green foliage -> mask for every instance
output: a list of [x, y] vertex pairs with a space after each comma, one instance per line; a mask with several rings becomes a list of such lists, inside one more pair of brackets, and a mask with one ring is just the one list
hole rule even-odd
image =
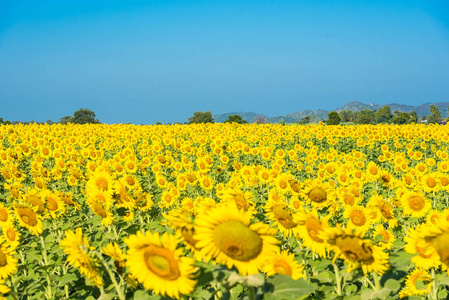
[[393, 117], [391, 110], [389, 106], [383, 106], [383, 107], [376, 111], [375, 116], [376, 122], [379, 123], [385, 124], [386, 123], [390, 123]]
[[404, 112], [395, 112], [395, 115], [392, 120], [393, 123], [398, 125], [407, 124], [414, 122], [414, 117], [411, 116], [411, 114]]
[[343, 110], [339, 112], [339, 116], [340, 116], [342, 122], [353, 122], [354, 120], [354, 112], [350, 110]]
[[11, 122], [6, 120], [5, 122], [2, 117], [1, 119], [0, 117], [0, 125], [5, 124], [3, 125], [7, 125], [11, 124]]
[[100, 124], [99, 120], [95, 118], [96, 116], [94, 112], [88, 109], [82, 108], [80, 108], [80, 109], [74, 112], [73, 116], [65, 116], [60, 119], [59, 123], [64, 124], [70, 123], [79, 124]]
[[225, 121], [225, 123], [235, 123], [242, 124], [246, 124], [249, 123], [245, 120], [239, 115], [230, 115]]
[[200, 111], [195, 111], [192, 117], [188, 118], [188, 123], [190, 124], [209, 123], [214, 123], [214, 119], [211, 112], [209, 111], [204, 112]]
[[339, 115], [336, 111], [333, 111], [328, 114], [327, 126], [328, 125], [336, 125], [340, 124], [341, 120], [340, 116]]
[[441, 113], [436, 105], [431, 105], [430, 108], [430, 116], [428, 116], [427, 121], [428, 124], [435, 123], [437, 123], [441, 121], [442, 119]]

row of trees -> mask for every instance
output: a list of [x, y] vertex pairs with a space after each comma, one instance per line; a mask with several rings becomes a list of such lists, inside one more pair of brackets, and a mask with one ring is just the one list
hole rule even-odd
[[[403, 124], [418, 123], [419, 119], [415, 110], [410, 113], [397, 111], [391, 112], [391, 108], [388, 106], [382, 106], [378, 111], [370, 110], [353, 111], [347, 110], [341, 111], [338, 113], [334, 111], [328, 114], [327, 124], [338, 124], [341, 122], [352, 122], [358, 124]], [[431, 104], [430, 109], [430, 116], [423, 116], [421, 120], [425, 123], [431, 124], [440, 123], [445, 123], [437, 106]]]

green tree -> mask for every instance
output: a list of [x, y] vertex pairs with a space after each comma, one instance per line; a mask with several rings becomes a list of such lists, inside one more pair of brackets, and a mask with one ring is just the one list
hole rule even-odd
[[2, 118], [0, 118], [0, 125], [4, 124], [5, 125], [13, 124], [9, 121], [7, 119], [6, 121]]
[[442, 120], [441, 113], [436, 105], [431, 105], [430, 108], [430, 116], [428, 116], [427, 121], [427, 123], [437, 123], [441, 121]]
[[195, 111], [192, 117], [188, 118], [188, 122], [189, 124], [200, 123], [214, 123], [214, 120], [211, 112], [209, 111], [204, 112], [200, 111]]
[[327, 125], [336, 125], [340, 124], [341, 120], [340, 115], [335, 111], [331, 111], [333, 112], [328, 113]]
[[95, 118], [96, 116], [94, 112], [88, 109], [82, 108], [74, 112], [73, 117], [73, 123], [78, 124], [98, 124], [100, 123], [98, 119]]
[[375, 119], [375, 111], [373, 110], [369, 110], [365, 109], [361, 111], [356, 111], [354, 114], [354, 119], [355, 123], [360, 124], [373, 124]]
[[342, 110], [344, 111], [340, 111], [339, 114], [342, 122], [353, 122], [354, 118], [354, 112], [350, 110]]
[[301, 118], [301, 121], [298, 123], [304, 125], [310, 123], [311, 121], [311, 116], [307, 115], [307, 116]]
[[412, 119], [412, 121], [410, 122], [414, 123], [418, 123], [418, 116], [416, 111], [412, 111], [410, 114], [410, 115]]
[[62, 124], [73, 123], [73, 116], [65, 116], [61, 118], [60, 119], [59, 123]]
[[390, 123], [393, 116], [391, 112], [391, 110], [389, 106], [384, 106], [375, 112], [375, 121], [378, 123], [383, 123], [381, 124]]
[[225, 121], [225, 123], [234, 123], [243, 124], [247, 124], [248, 122], [239, 115], [230, 115]]
[[403, 124], [407, 124], [412, 122], [413, 121], [413, 117], [408, 113], [404, 112], [399, 112], [394, 118], [393, 116], [392, 122], [395, 124], [399, 124], [399, 125]]

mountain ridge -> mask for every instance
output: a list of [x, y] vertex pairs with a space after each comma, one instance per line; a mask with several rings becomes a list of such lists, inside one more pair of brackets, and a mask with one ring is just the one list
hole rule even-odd
[[248, 122], [252, 123], [256, 117], [261, 116], [265, 117], [268, 122], [273, 123], [285, 122], [287, 123], [300, 122], [303, 117], [310, 116], [317, 121], [324, 119], [327, 119], [327, 114], [332, 111], [336, 111], [339, 112], [344, 110], [359, 111], [366, 109], [377, 110], [384, 106], [389, 106], [392, 113], [397, 110], [397, 111], [410, 113], [415, 110], [419, 119], [424, 115], [430, 115], [430, 106], [433, 105], [437, 106], [440, 111], [443, 118], [448, 117], [448, 112], [449, 102], [429, 102], [418, 105], [411, 105], [395, 103], [391, 103], [382, 105], [371, 103], [367, 104], [359, 101], [351, 101], [341, 107], [331, 110], [325, 110], [321, 109], [313, 110], [303, 110], [279, 116], [268, 116], [254, 112], [230, 112], [213, 115], [215, 122], [223, 122], [231, 115], [239, 115]]

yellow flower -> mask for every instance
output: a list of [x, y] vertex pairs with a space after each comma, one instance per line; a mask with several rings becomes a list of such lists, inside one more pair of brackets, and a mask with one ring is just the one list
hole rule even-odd
[[92, 281], [95, 285], [99, 286], [103, 285], [102, 279], [99, 273], [99, 270], [94, 260], [93, 260], [91, 251], [96, 248], [90, 246], [89, 242], [85, 236], [84, 238], [81, 228], [77, 228], [75, 232], [71, 230], [65, 232], [66, 237], [60, 241], [60, 246], [64, 251], [67, 256], [67, 261], [76, 268], [79, 268], [80, 273], [83, 274]]
[[424, 217], [428, 211], [432, 208], [430, 201], [420, 192], [406, 192], [401, 198], [401, 203], [404, 210], [403, 212], [405, 215], [409, 215], [413, 217]]
[[17, 259], [13, 257], [13, 250], [12, 248], [8, 246], [8, 244], [3, 237], [0, 237], [0, 277], [2, 280], [7, 278], [9, 277], [17, 271], [17, 264], [18, 260]]
[[364, 238], [364, 231], [358, 231], [354, 232], [351, 228], [342, 229], [339, 225], [337, 228], [327, 228], [320, 237], [323, 237], [330, 246], [329, 249], [335, 253], [334, 259], [341, 257], [349, 264], [348, 272], [361, 267], [364, 273], [371, 272], [375, 272], [379, 274], [383, 274], [389, 269], [388, 254], [383, 252], [381, 248], [377, 246], [374, 246], [370, 240]]
[[21, 205], [15, 205], [15, 211], [16, 217], [19, 222], [20, 227], [25, 227], [31, 231], [33, 235], [39, 235], [43, 232], [42, 225], [42, 219], [41, 215], [37, 214], [38, 207], [34, 207], [32, 208]]
[[125, 238], [125, 243], [128, 245], [129, 249], [126, 255], [126, 264], [129, 268], [131, 274], [148, 290], [152, 290], [157, 294], [179, 299], [181, 295], [186, 295], [192, 292], [195, 288], [196, 282], [193, 278], [196, 270], [193, 265], [194, 261], [192, 258], [182, 256], [183, 248], [177, 248], [177, 243], [175, 237], [166, 233], [161, 236], [157, 233], [146, 232], [145, 235], [138, 231], [137, 234]]
[[267, 276], [270, 276], [276, 274], [288, 275], [294, 280], [301, 278], [305, 278], [305, 275], [303, 274], [304, 266], [296, 261], [293, 254], [289, 253], [286, 251], [282, 251], [282, 252], [274, 254], [269, 257], [264, 265], [264, 270]]
[[195, 227], [196, 233], [193, 237], [198, 241], [196, 245], [201, 251], [205, 257], [213, 257], [217, 263], [226, 265], [229, 268], [236, 267], [243, 276], [258, 273], [266, 259], [279, 248], [275, 245], [279, 242], [274, 236], [275, 230], [260, 222], [251, 225], [250, 215], [232, 206], [228, 207], [221, 207], [212, 209], [206, 213], [197, 217], [195, 221]]

